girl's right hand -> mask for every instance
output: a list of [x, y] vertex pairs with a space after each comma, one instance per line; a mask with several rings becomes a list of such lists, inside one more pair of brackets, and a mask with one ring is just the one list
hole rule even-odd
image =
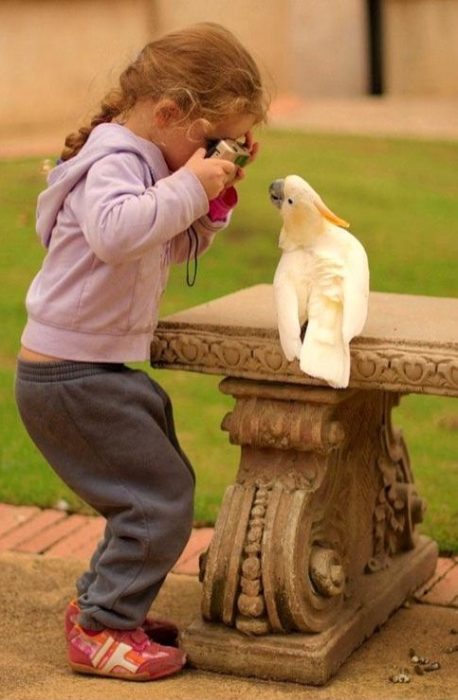
[[237, 168], [235, 164], [229, 161], [218, 158], [205, 158], [206, 152], [204, 148], [199, 148], [183, 166], [187, 168], [193, 172], [200, 181], [206, 192], [208, 199], [211, 200], [219, 196], [221, 193], [234, 178]]

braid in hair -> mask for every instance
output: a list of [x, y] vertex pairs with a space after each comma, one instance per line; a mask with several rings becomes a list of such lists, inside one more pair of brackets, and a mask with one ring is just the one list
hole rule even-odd
[[65, 146], [61, 154], [61, 160], [65, 161], [75, 156], [87, 141], [92, 130], [100, 124], [110, 122], [122, 113], [127, 109], [132, 106], [132, 100], [129, 95], [125, 95], [122, 89], [117, 89], [110, 92], [101, 102], [100, 109], [92, 118], [89, 125], [85, 125], [79, 128], [79, 130], [68, 135], [65, 140]]

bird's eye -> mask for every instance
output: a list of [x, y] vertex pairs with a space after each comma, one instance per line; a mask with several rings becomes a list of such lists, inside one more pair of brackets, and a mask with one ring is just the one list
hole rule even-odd
[[294, 202], [295, 201], [291, 198], [289, 198], [288, 197], [287, 202], [292, 205]]

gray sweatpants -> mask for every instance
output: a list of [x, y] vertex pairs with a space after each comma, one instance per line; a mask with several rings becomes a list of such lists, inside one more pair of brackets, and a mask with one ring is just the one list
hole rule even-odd
[[82, 625], [94, 629], [104, 628], [131, 629], [141, 624], [165, 577], [178, 558], [190, 535], [193, 517], [194, 473], [188, 460], [180, 448], [175, 432], [171, 404], [167, 393], [144, 372], [131, 369], [121, 364], [70, 362], [35, 363], [19, 361], [16, 382], [16, 397], [21, 417], [31, 438], [55, 471], [78, 495], [107, 519], [105, 534], [92, 558], [89, 570], [77, 581]]

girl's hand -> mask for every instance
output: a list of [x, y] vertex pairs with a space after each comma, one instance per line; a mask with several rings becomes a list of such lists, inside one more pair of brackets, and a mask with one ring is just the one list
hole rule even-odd
[[211, 200], [219, 196], [229, 183], [233, 182], [238, 167], [233, 163], [224, 159], [214, 158], [205, 158], [206, 152], [204, 148], [199, 148], [185, 164], [185, 167], [192, 171], [200, 181], [206, 192], [208, 199]]

